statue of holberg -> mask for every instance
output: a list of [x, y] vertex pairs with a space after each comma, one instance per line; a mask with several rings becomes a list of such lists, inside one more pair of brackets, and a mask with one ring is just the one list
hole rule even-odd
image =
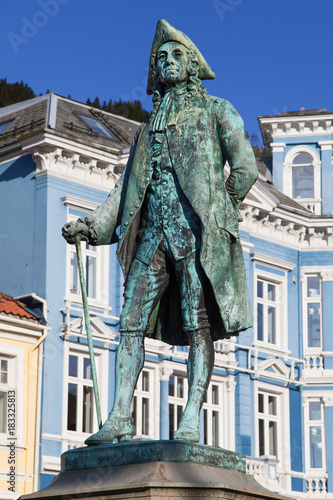
[[[199, 415], [211, 376], [214, 359], [213, 341], [236, 335], [251, 326], [252, 319], [238, 225], [240, 204], [257, 178], [257, 167], [251, 147], [245, 135], [243, 121], [232, 105], [226, 100], [210, 96], [202, 86], [201, 80], [215, 78], [215, 74], [191, 40], [164, 20], [159, 20], [150, 57], [147, 93], [153, 95], [154, 108], [149, 119], [140, 126], [134, 139], [125, 171], [105, 202], [85, 218], [64, 226], [63, 234], [68, 243], [74, 243], [76, 237], [87, 238], [92, 246], [118, 242], [117, 254], [125, 276], [125, 298], [120, 320], [120, 340], [116, 364], [116, 389], [113, 409], [100, 431], [88, 438], [86, 442], [90, 445], [131, 440], [135, 432], [131, 416], [131, 403], [136, 383], [144, 362], [144, 339], [145, 335], [176, 345], [189, 345], [188, 373], [189, 389], [188, 401], [173, 439], [199, 442]], [[225, 183], [223, 168], [228, 161], [231, 173]], [[120, 226], [119, 238], [115, 231]]]

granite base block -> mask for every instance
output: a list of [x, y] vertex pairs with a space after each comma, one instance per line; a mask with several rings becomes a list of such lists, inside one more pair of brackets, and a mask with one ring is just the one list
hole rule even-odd
[[22, 496], [20, 500], [59, 500], [91, 498], [97, 500], [156, 499], [161, 500], [182, 499], [251, 500], [266, 499], [285, 500], [286, 497], [273, 493], [257, 483], [253, 477], [245, 473], [245, 456], [218, 448], [185, 442], [169, 441], [133, 441], [129, 443], [113, 444], [70, 450], [62, 455], [62, 469], [50, 486], [33, 494]]

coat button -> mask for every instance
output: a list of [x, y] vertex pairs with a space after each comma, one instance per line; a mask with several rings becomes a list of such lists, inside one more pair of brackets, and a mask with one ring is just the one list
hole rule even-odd
[[135, 213], [131, 211], [129, 214], [131, 216], [135, 215], [133, 214]]
[[128, 221], [127, 220], [124, 224], [124, 226], [127, 226], [128, 225]]

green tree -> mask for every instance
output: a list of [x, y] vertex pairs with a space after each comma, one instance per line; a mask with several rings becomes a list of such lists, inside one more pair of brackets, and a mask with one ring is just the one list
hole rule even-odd
[[0, 107], [2, 107], [19, 102], [36, 97], [34, 92], [28, 85], [23, 83], [23, 81], [14, 83], [8, 83], [6, 78], [0, 80]]
[[244, 132], [249, 140], [256, 158], [264, 158], [270, 156], [271, 156], [272, 152], [270, 147], [265, 146], [261, 144], [258, 135], [254, 134], [249, 134], [248, 132]]
[[113, 102], [111, 98], [108, 103], [104, 100], [102, 106], [98, 97], [92, 102], [89, 97], [86, 102], [87, 105], [118, 115], [140, 122], [146, 121], [149, 116], [149, 112], [143, 109], [140, 100], [130, 101], [122, 101], [121, 99], [118, 101], [114, 101]]

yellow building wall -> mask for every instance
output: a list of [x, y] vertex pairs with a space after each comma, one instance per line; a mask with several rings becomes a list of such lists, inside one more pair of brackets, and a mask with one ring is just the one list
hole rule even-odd
[[[23, 355], [23, 371], [21, 368], [21, 376], [17, 378], [16, 397], [15, 420], [17, 433], [21, 428], [22, 434], [22, 438], [12, 439], [8, 434], [9, 428], [7, 434], [7, 446], [0, 445], [0, 467], [2, 479], [0, 481], [0, 492], [8, 494], [12, 493], [15, 499], [13, 491], [8, 488], [14, 486], [14, 490], [17, 496], [33, 492], [34, 478], [36, 431], [37, 399], [38, 365], [38, 358], [39, 348], [35, 348], [36, 338], [31, 343], [0, 337], [0, 354], [1, 352], [1, 346], [11, 346], [22, 349]], [[5, 470], [8, 474], [12, 466], [15, 466], [15, 485], [8, 483], [11, 477], [3, 478]], [[23, 407], [19, 408], [19, 391], [23, 391]], [[11, 442], [13, 447], [8, 446]], [[23, 374], [23, 380], [20, 380]]]

